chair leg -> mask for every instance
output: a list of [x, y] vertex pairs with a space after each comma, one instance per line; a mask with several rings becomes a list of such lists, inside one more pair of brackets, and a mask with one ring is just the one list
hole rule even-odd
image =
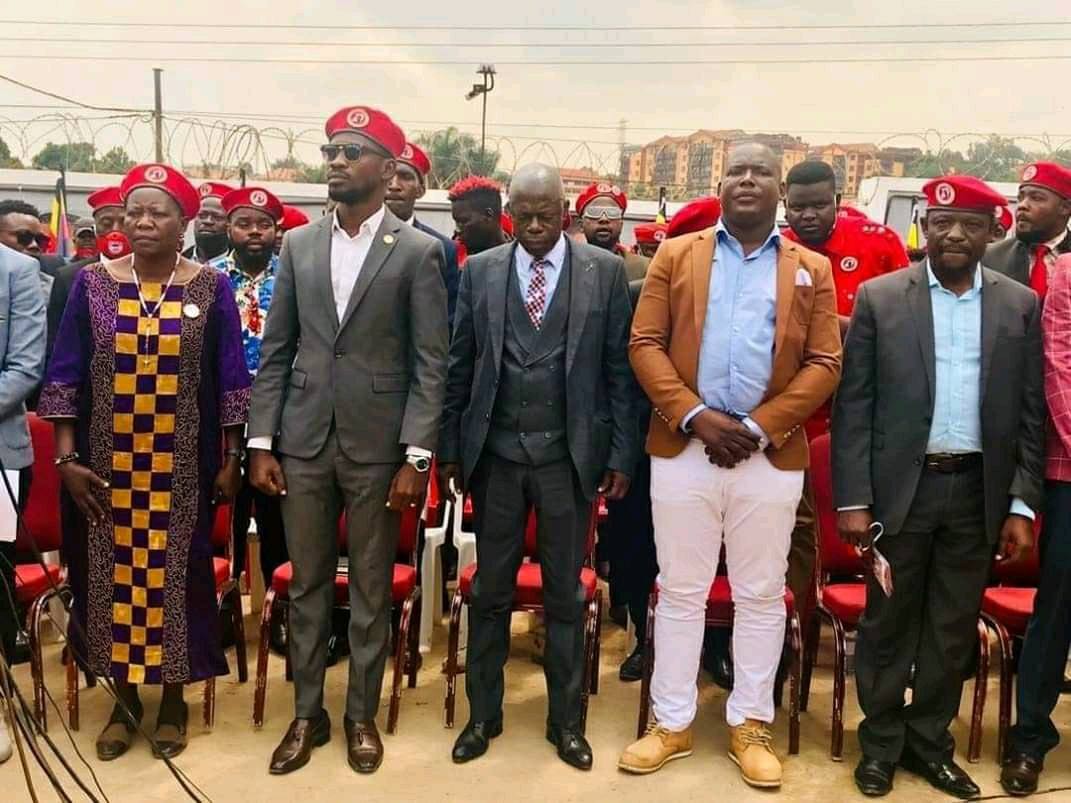
[[236, 652], [237, 671], [239, 682], [245, 684], [248, 680], [248, 663], [241, 593], [239, 585], [235, 581], [229, 593], [231, 599], [232, 617], [232, 622]]
[[[410, 689], [417, 688], [417, 676], [422, 660], [420, 648], [420, 629], [410, 627], [409, 631], [407, 665], [408, 675], [407, 684]], [[417, 588], [412, 617], [419, 623], [422, 619], [422, 612], [425, 601], [422, 588]]]
[[843, 757], [844, 717], [844, 705], [846, 689], [846, 635], [844, 626], [840, 619], [835, 616], [828, 614], [823, 609], [823, 615], [828, 616], [833, 634], [834, 657], [832, 715], [832, 729], [830, 753], [832, 760], [839, 762]]
[[655, 611], [657, 600], [656, 594], [652, 592], [649, 597], [643, 665], [643, 674], [641, 682], [639, 711], [637, 727], [637, 738], [641, 738], [646, 731], [649, 720], [651, 703], [650, 691], [655, 661], [654, 634]]
[[811, 615], [808, 631], [804, 645], [803, 663], [801, 681], [801, 689], [800, 710], [806, 712], [808, 708], [813, 669], [816, 663], [821, 634], [821, 622], [819, 608], [816, 606]]
[[275, 591], [269, 588], [264, 599], [261, 615], [255, 682], [253, 720], [254, 727], [259, 729], [263, 726], [266, 692], [271, 619], [273, 606], [275, 599]]
[[1012, 640], [1006, 628], [998, 622], [992, 620], [988, 623], [994, 627], [997, 633], [1001, 651], [999, 701], [998, 732], [998, 764], [1002, 764], [1006, 753], [1007, 734], [1010, 727], [1013, 684], [1013, 662]]
[[215, 709], [215, 691], [216, 681], [215, 677], [209, 677], [204, 684], [204, 704], [203, 719], [205, 728], [210, 730], [214, 727]]
[[803, 644], [799, 614], [794, 612], [788, 623], [790, 659], [789, 674], [789, 755], [795, 755], [799, 754], [800, 732], [800, 702]]
[[987, 693], [987, 686], [989, 674], [990, 649], [988, 629], [983, 619], [979, 618], [977, 626], [978, 630], [978, 663], [975, 679], [967, 760], [971, 763], [976, 763], [980, 760], [983, 730], [983, 719]]
[[584, 660], [584, 677], [586, 681], [581, 688], [580, 730], [582, 734], [586, 732], [586, 723], [591, 689], [593, 672], [597, 672], [596, 659], [596, 645], [598, 637], [598, 613], [601, 602], [601, 595], [598, 590], [588, 604], [585, 619]]
[[34, 601], [29, 612], [27, 626], [29, 641], [32, 684], [33, 685], [34, 713], [43, 732], [47, 732], [47, 711], [44, 684], [44, 676], [41, 641], [41, 626], [46, 606], [57, 595], [55, 590], [48, 590]]
[[590, 691], [591, 695], [597, 695], [599, 691], [601, 656], [601, 637], [603, 617], [603, 595], [601, 589], [597, 589], [594, 631], [594, 654], [590, 677]]
[[451, 604], [448, 635], [448, 645], [445, 672], [444, 727], [449, 728], [454, 727], [456, 697], [456, 679], [458, 672], [458, 657], [460, 622], [464, 603], [464, 599], [459, 589], [454, 595]]
[[416, 596], [420, 592], [415, 589], [403, 602], [395, 644], [390, 702], [388, 711], [387, 734], [393, 734], [396, 730], [400, 704], [402, 683], [405, 667], [406, 657], [410, 643], [410, 625]]
[[[288, 638], [287, 649], [284, 656], [285, 678], [287, 682], [293, 682], [293, 674], [292, 661], [289, 636]], [[287, 630], [287, 634], [291, 633], [290, 618], [290, 608], [288, 600], [285, 605], [284, 615], [286, 616]]]
[[72, 731], [79, 731], [79, 665], [74, 655], [74, 651], [68, 648], [68, 662], [66, 668], [66, 691], [69, 726]]

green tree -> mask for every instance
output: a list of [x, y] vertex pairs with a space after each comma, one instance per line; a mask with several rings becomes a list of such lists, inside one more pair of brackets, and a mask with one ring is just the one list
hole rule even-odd
[[12, 156], [8, 144], [0, 137], [0, 168], [22, 168], [23, 166], [20, 160]]
[[91, 142], [79, 142], [60, 144], [49, 142], [32, 158], [32, 166], [38, 169], [61, 170], [88, 172], [93, 172], [95, 164], [96, 148]]
[[937, 152], [927, 151], [918, 159], [905, 166], [905, 177], [931, 178], [949, 174], [965, 172], [966, 160], [959, 151], [943, 151]]
[[508, 181], [508, 176], [497, 169], [501, 154], [489, 146], [481, 158], [479, 139], [468, 133], [460, 132], [455, 126], [438, 131], [422, 134], [416, 139], [417, 143], [427, 152], [432, 164], [432, 171], [428, 178], [428, 188], [448, 188], [459, 179], [475, 174], [489, 176], [503, 182]]
[[94, 161], [94, 168], [95, 172], [119, 174], [124, 174], [134, 166], [135, 162], [122, 146], [115, 146]]
[[1014, 140], [996, 135], [991, 135], [984, 141], [972, 143], [968, 149], [966, 171], [970, 174], [986, 180], [1016, 182], [1022, 165], [1028, 160], [1024, 150], [1016, 144]]
[[271, 166], [272, 170], [281, 171], [293, 171], [293, 180], [305, 183], [326, 184], [326, 165], [322, 162], [314, 165], [302, 161], [291, 153], [285, 157], [275, 160]]

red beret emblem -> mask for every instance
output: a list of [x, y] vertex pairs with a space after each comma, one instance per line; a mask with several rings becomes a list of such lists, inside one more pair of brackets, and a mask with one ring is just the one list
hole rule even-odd
[[399, 158], [408, 160], [413, 158], [414, 154], [412, 149], [410, 145], [406, 144]]
[[119, 256], [124, 251], [124, 242], [111, 238], [107, 238], [105, 241], [107, 252], [113, 257]]
[[854, 257], [848, 256], [841, 259], [840, 266], [841, 270], [845, 272], [852, 272], [858, 268], [858, 260]]
[[941, 183], [936, 188], [935, 193], [935, 197], [939, 204], [946, 206], [952, 204], [955, 200], [956, 195], [954, 187], [948, 183]]
[[620, 189], [617, 185], [613, 185], [610, 189], [610, 192], [616, 195], [622, 194]]
[[367, 126], [370, 119], [366, 110], [362, 108], [353, 108], [347, 114], [346, 121], [349, 126], [356, 129], [360, 129]]
[[602, 194], [610, 193], [613, 190], [610, 186], [604, 183], [601, 183], [596, 186], [596, 192]]
[[666, 232], [663, 230], [659, 230], [654, 233], [653, 237], [656, 242], [661, 242], [665, 240], [666, 236]]
[[162, 183], [167, 181], [168, 175], [167, 171], [164, 167], [157, 165], [153, 165], [145, 170], [144, 176], [147, 181], [154, 183]]
[[203, 198], [209, 195], [211, 191], [211, 186], [207, 184], [202, 184], [199, 188], [199, 193]]
[[1037, 177], [1038, 169], [1036, 165], [1031, 164], [1025, 168], [1022, 174], [1022, 181], [1027, 182], [1031, 181]]
[[255, 206], [259, 207], [263, 207], [267, 205], [268, 199], [266, 193], [260, 190], [254, 190], [250, 195], [250, 203]]

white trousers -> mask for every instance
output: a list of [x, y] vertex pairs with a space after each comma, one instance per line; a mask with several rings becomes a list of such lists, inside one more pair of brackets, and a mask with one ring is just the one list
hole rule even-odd
[[703, 639], [706, 602], [717, 568], [723, 541], [735, 609], [733, 632], [734, 687], [727, 701], [726, 720], [732, 727], [751, 719], [770, 723], [774, 720], [773, 689], [785, 634], [784, 586], [792, 531], [803, 486], [803, 471], [780, 471], [760, 452], [730, 470], [711, 465], [699, 440], [693, 440], [677, 458], [652, 458], [651, 498], [659, 569], [659, 598], [654, 631], [655, 665], [651, 689], [653, 713], [658, 723], [675, 732], [690, 726], [697, 713], [697, 678]]

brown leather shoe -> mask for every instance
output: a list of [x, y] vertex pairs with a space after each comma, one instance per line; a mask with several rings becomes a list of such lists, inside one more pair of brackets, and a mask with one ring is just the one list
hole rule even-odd
[[1039, 777], [1043, 769], [1043, 760], [1024, 753], [1019, 753], [1011, 756], [1005, 760], [1000, 779], [1001, 784], [1006, 793], [1011, 796], [1020, 797], [1032, 795], [1037, 791]]
[[309, 761], [313, 748], [325, 745], [330, 739], [330, 720], [326, 710], [321, 710], [320, 714], [314, 719], [297, 718], [292, 721], [285, 736], [273, 753], [269, 768], [270, 774], [280, 775], [292, 772], [304, 766]]
[[348, 763], [355, 772], [366, 774], [373, 773], [379, 768], [383, 758], [383, 745], [378, 731], [374, 721], [366, 722], [355, 722], [346, 717], [343, 722], [347, 741], [347, 751]]

